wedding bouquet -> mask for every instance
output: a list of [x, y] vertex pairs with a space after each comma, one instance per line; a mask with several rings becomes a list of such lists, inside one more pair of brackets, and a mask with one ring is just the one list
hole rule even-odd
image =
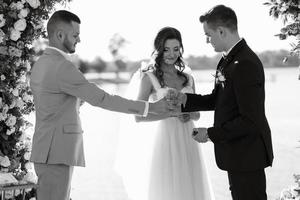
[[165, 96], [167, 101], [173, 105], [175, 106], [178, 105], [179, 101], [178, 97], [179, 93], [176, 89], [172, 88], [169, 88], [167, 91], [166, 96]]

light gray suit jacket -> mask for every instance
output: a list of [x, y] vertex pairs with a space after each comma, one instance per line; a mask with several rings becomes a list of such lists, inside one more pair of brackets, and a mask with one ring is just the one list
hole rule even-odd
[[32, 151], [30, 160], [37, 163], [64, 164], [72, 166], [85, 166], [83, 142], [83, 133], [79, 116], [79, 98], [91, 104], [108, 110], [139, 115], [143, 115], [145, 108], [145, 103], [140, 101], [131, 101], [118, 96], [109, 94], [88, 81], [77, 68], [60, 53], [56, 49], [47, 48], [44, 53], [37, 61], [32, 68], [30, 80], [30, 86], [33, 93], [34, 101], [36, 112], [36, 119], [35, 130], [33, 138]]

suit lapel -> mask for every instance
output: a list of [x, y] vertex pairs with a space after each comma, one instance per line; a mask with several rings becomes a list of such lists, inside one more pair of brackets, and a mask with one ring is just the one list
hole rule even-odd
[[225, 56], [224, 60], [221, 64], [220, 68], [221, 70], [223, 69], [231, 63], [236, 55], [240, 52], [241, 48], [245, 47], [247, 45], [245, 40], [243, 39], [237, 43], [232, 49], [227, 56]]
[[[223, 56], [220, 60], [217, 66], [217, 70], [215, 74], [215, 78], [216, 76], [217, 78], [217, 71], [220, 71], [223, 75], [224, 73], [225, 79], [226, 77], [225, 70], [228, 65], [233, 61], [236, 56], [240, 51], [243, 47], [247, 46], [246, 41], [243, 39], [237, 43], [232, 49], [227, 56]], [[216, 77], [215, 79], [215, 88], [218, 88], [216, 83]]]

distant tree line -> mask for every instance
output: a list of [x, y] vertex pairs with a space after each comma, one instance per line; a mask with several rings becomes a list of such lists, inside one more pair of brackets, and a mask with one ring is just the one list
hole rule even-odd
[[[83, 73], [92, 72], [98, 72], [98, 73], [106, 71], [118, 72], [122, 71], [126, 71], [131, 72], [136, 71], [140, 67], [140, 63], [146, 60], [134, 61], [124, 61], [123, 65], [127, 66], [123, 68], [118, 68], [114, 62], [107, 62], [100, 57], [98, 57], [93, 61], [86, 61], [79, 58], [78, 64], [80, 69]], [[266, 51], [259, 53], [257, 53], [263, 64], [265, 68], [276, 67], [295, 67], [300, 65], [299, 57], [295, 56], [290, 56], [286, 61], [285, 56], [289, 55], [289, 51], [285, 50], [278, 50], [276, 51]], [[215, 69], [221, 57], [221, 54], [217, 54], [217, 55], [209, 57], [210, 56], [195, 56], [191, 55], [185, 58], [185, 60], [189, 67], [194, 70], [205, 69]]]
[[[260, 58], [265, 68], [274, 67], [284, 67], [299, 66], [300, 62], [297, 56], [289, 56], [288, 60], [286, 57], [289, 53], [289, 51], [285, 50], [279, 50], [277, 51], [266, 51], [259, 53], [257, 53], [259, 58]], [[217, 55], [212, 57], [204, 56], [190, 56], [185, 59], [190, 67], [193, 69], [214, 69], [218, 63], [221, 57], [221, 54], [217, 54]]]

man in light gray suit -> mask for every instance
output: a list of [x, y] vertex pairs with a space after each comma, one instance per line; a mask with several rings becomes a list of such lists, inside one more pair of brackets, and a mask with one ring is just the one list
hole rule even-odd
[[30, 79], [30, 84], [33, 94], [36, 111], [36, 123], [33, 139], [31, 159], [34, 165], [38, 178], [37, 200], [70, 200], [70, 189], [73, 170], [73, 166], [85, 166], [82, 129], [78, 111], [80, 99], [85, 101], [91, 104], [108, 110], [125, 113], [145, 116], [149, 113], [161, 113], [168, 112], [175, 108], [164, 100], [152, 103], [128, 100], [116, 95], [111, 95], [86, 80], [82, 74], [69, 59], [68, 53], [74, 53], [76, 44], [80, 41], [80, 20], [75, 14], [62, 10], [54, 13], [48, 21], [47, 28], [49, 42], [49, 46], [33, 66]]

